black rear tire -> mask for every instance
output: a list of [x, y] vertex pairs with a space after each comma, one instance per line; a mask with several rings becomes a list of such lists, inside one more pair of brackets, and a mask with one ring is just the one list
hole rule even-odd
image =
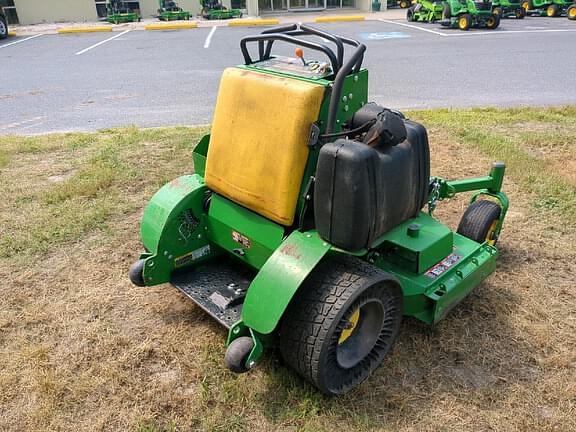
[[2, 16], [0, 16], [0, 39], [4, 39], [8, 37], [8, 28], [6, 19]]
[[486, 19], [486, 28], [490, 30], [494, 30], [495, 29], [499, 26], [500, 22], [500, 16], [496, 15], [492, 15]]
[[398, 334], [402, 317], [402, 290], [394, 278], [381, 270], [358, 259], [349, 257], [338, 257], [322, 262], [306, 280], [287, 309], [280, 325], [279, 344], [281, 353], [286, 363], [325, 394], [341, 394], [350, 390], [369, 377], [382, 362], [390, 350]]
[[503, 15], [503, 11], [502, 7], [494, 7], [493, 10], [493, 14], [499, 16], [501, 18]]
[[520, 8], [515, 11], [515, 15], [516, 19], [524, 19], [526, 16], [526, 11], [524, 8]]
[[546, 10], [546, 15], [549, 17], [554, 17], [558, 16], [559, 12], [559, 10], [558, 5], [554, 4], [549, 5]]
[[399, 3], [400, 8], [406, 9], [404, 8], [409, 8], [411, 4], [411, 1], [409, 0], [400, 0]]
[[407, 11], [407, 21], [409, 22], [413, 22], [414, 20], [414, 8], [412, 5]]
[[457, 233], [477, 242], [482, 244], [486, 241], [491, 241], [494, 245], [496, 241], [494, 237], [495, 222], [499, 219], [501, 212], [501, 206], [489, 200], [480, 200], [472, 203], [464, 213], [458, 226]]
[[575, 4], [568, 7], [567, 12], [567, 18], [570, 20], [576, 20], [576, 4]]

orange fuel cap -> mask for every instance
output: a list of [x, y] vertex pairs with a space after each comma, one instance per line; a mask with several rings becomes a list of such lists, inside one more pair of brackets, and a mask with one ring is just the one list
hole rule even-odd
[[297, 47], [294, 51], [297, 57], [302, 59], [304, 57], [304, 53], [302, 49], [303, 48]]

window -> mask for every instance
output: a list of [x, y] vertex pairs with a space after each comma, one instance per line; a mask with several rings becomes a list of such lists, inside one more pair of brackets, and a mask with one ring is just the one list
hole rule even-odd
[[106, 0], [95, 0], [97, 13], [98, 17], [102, 18], [107, 16], [107, 13]]
[[7, 19], [8, 24], [18, 24], [19, 20], [18, 19], [17, 12], [14, 4], [14, 0], [0, 0], [0, 7], [3, 9]]
[[[99, 17], [107, 17], [107, 0], [95, 0], [96, 7], [97, 13]], [[135, 12], [140, 13], [140, 9], [139, 0], [135, 1], [131, 1], [125, 0], [123, 6]], [[13, 0], [6, 0], [11, 1]]]

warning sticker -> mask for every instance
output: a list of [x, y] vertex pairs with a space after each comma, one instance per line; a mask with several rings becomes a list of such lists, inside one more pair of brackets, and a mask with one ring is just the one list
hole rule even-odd
[[247, 249], [251, 249], [251, 240], [247, 237], [235, 231], [232, 231], [232, 239], [236, 242], [243, 246]]
[[210, 245], [206, 245], [187, 254], [175, 258], [175, 267], [180, 267], [190, 263], [210, 254]]
[[452, 253], [428, 270], [425, 274], [428, 277], [434, 279], [438, 277], [444, 273], [456, 264], [461, 258], [459, 255]]

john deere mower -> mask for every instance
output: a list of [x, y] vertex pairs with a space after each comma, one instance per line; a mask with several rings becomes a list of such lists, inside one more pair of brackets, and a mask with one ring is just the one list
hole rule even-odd
[[521, 1], [505, 0], [492, 0], [492, 12], [497, 15], [501, 18], [505, 18], [514, 17], [517, 19], [523, 19], [526, 15], [526, 10], [522, 6]]
[[407, 10], [407, 20], [410, 22], [414, 21], [423, 22], [436, 22], [441, 20], [443, 11], [444, 10], [443, 1], [422, 0], [418, 0]]
[[158, 18], [163, 21], [182, 20], [189, 20], [190, 16], [190, 12], [182, 10], [175, 1], [171, 0], [159, 0]]
[[106, 20], [111, 23], [116, 24], [130, 22], [135, 22], [141, 20], [138, 14], [130, 9], [126, 4], [125, 0], [108, 0], [107, 5], [107, 16]]
[[446, 0], [444, 4], [442, 16], [441, 25], [466, 31], [473, 27], [476, 28], [485, 28], [491, 30], [495, 29], [499, 26], [500, 20], [500, 16], [492, 13], [492, 3], [489, 1], [482, 1], [476, 2], [472, 0]]
[[[502, 189], [505, 165], [494, 162], [488, 175], [464, 180], [449, 180], [431, 175], [427, 129], [398, 112], [368, 101], [368, 72], [362, 65], [366, 47], [359, 42], [304, 25], [292, 25], [269, 30], [240, 40], [244, 64], [223, 71], [210, 134], [203, 137], [192, 152], [194, 170], [162, 186], [145, 208], [140, 231], [145, 250], [129, 271], [131, 281], [139, 287], [170, 283], [228, 329], [225, 365], [235, 373], [247, 372], [258, 364], [267, 348], [277, 346], [286, 363], [325, 394], [343, 394], [368, 378], [387, 356], [398, 335], [403, 315], [431, 324], [437, 323], [495, 270], [498, 253], [496, 246], [509, 203]], [[468, 191], [474, 192], [455, 233], [432, 216], [435, 208], [443, 200]], [[295, 58], [272, 55], [276, 43], [295, 45]]]
[[202, 7], [201, 14], [204, 19], [212, 20], [229, 19], [234, 18], [238, 18], [242, 17], [242, 11], [239, 9], [229, 9], [223, 5], [217, 0], [199, 0]]
[[576, 20], [576, 16], [575, 5], [572, 0], [522, 0], [522, 6], [525, 10], [527, 14], [551, 17], [555, 17], [565, 15], [572, 20]]

